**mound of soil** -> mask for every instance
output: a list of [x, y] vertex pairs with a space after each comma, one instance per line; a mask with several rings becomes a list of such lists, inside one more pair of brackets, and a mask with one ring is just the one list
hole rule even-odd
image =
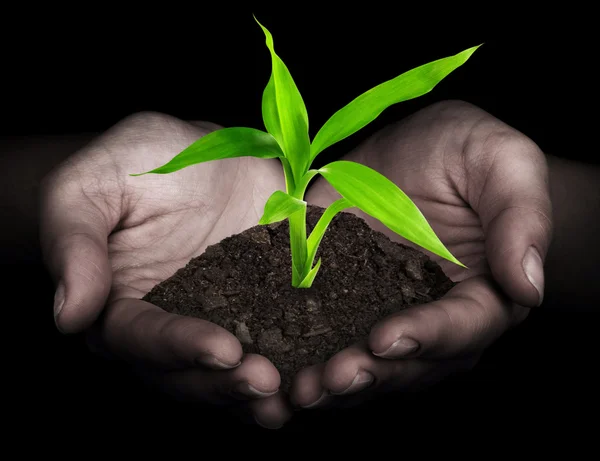
[[[291, 284], [291, 259], [288, 221], [253, 227], [207, 248], [203, 254], [192, 259], [172, 276], [154, 287], [142, 298], [169, 312], [204, 319], [219, 325], [236, 335], [247, 353], [258, 353], [271, 360], [280, 372], [283, 390], [288, 392], [294, 374], [303, 367], [326, 361], [338, 351], [368, 336], [371, 327], [378, 321], [393, 312], [440, 298], [455, 285], [435, 262], [418, 250], [392, 241], [382, 233], [373, 231], [364, 220], [347, 211], [336, 215], [327, 229], [318, 249], [315, 262], [321, 257], [322, 264], [312, 286], [308, 288], [293, 288]], [[325, 209], [309, 204], [307, 211], [307, 237]]]

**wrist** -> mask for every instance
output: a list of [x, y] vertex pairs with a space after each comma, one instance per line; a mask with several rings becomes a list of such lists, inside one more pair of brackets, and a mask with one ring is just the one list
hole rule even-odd
[[92, 139], [95, 135], [84, 134], [68, 136], [33, 137], [6, 139], [2, 141], [2, 150], [8, 154], [0, 158], [0, 201], [3, 205], [3, 217], [10, 225], [0, 227], [0, 255], [4, 263], [24, 263], [37, 260], [39, 256], [38, 231], [39, 187], [42, 180], [52, 169]]
[[545, 266], [546, 288], [546, 305], [567, 308], [590, 309], [600, 295], [599, 285], [597, 281], [598, 261], [600, 257], [596, 238], [600, 233], [600, 217], [597, 212], [600, 208], [600, 166], [587, 164], [547, 155], [549, 170], [550, 190], [553, 209], [554, 231], [553, 239], [546, 258]]

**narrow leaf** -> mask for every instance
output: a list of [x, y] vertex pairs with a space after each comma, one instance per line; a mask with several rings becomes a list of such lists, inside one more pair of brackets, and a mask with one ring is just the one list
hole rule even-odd
[[286, 157], [290, 163], [295, 180], [299, 179], [308, 167], [308, 162], [310, 154], [310, 141], [308, 131], [308, 116], [305, 104], [299, 91], [287, 67], [275, 52], [273, 38], [270, 32], [256, 20], [266, 36], [266, 43], [272, 57], [272, 71], [270, 79], [263, 93], [262, 108], [263, 121], [268, 132], [272, 134], [279, 143]]
[[299, 271], [294, 263], [292, 263], [292, 286], [297, 287], [298, 287], [301, 282], [301, 272]]
[[442, 80], [453, 71], [465, 63], [481, 44], [455, 55], [437, 60], [408, 71], [393, 79], [379, 85], [359, 96], [337, 112], [324, 124], [315, 137], [311, 145], [310, 164], [321, 151], [355, 133], [374, 120], [388, 107], [397, 103], [421, 96], [429, 92]]
[[287, 218], [294, 213], [301, 210], [307, 206], [306, 202], [293, 197], [286, 193], [278, 190], [272, 194], [265, 204], [264, 213], [259, 222], [262, 225], [281, 221]]
[[318, 272], [321, 265], [321, 259], [320, 257], [315, 266], [306, 276], [302, 281], [299, 286], [299, 288], [310, 288]]
[[322, 239], [327, 228], [337, 213], [347, 208], [354, 207], [345, 197], [337, 200], [328, 206], [313, 229], [308, 239], [307, 246], [307, 250], [308, 252], [305, 267], [305, 273], [311, 268], [319, 246]]
[[270, 134], [251, 128], [236, 127], [220, 129], [212, 132], [199, 139], [182, 151], [166, 164], [145, 173], [133, 174], [129, 176], [138, 176], [151, 173], [160, 174], [166, 174], [179, 170], [188, 166], [209, 161], [238, 157], [249, 156], [267, 159], [270, 158], [283, 157], [283, 153], [275, 139]]
[[318, 171], [344, 198], [367, 214], [377, 219], [388, 228], [410, 241], [452, 262], [464, 267], [449, 251], [438, 238], [421, 212], [408, 196], [391, 181], [376, 171], [364, 165], [355, 162], [345, 161], [335, 161], [323, 167]]

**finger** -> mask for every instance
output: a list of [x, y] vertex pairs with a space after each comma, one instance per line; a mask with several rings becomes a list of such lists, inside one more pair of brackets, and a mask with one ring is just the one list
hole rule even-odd
[[243, 353], [241, 345], [235, 336], [223, 328], [210, 322], [188, 316], [182, 316], [169, 313], [145, 301], [134, 299], [121, 299], [107, 306], [101, 320], [94, 328], [103, 348], [120, 358], [133, 362], [164, 369], [186, 368], [201, 365], [216, 369], [229, 369], [239, 365]]
[[[421, 359], [391, 360], [382, 359], [373, 355], [364, 341], [355, 344], [339, 352], [328, 361], [322, 371], [321, 382], [324, 388], [328, 390], [334, 399], [339, 398], [344, 404], [360, 402], [376, 391], [381, 392], [421, 389], [436, 383], [453, 372], [463, 371], [472, 367], [474, 363], [474, 357], [467, 357], [458, 359], [434, 360]], [[337, 402], [328, 402], [335, 405]]]
[[277, 393], [280, 383], [280, 377], [278, 371], [268, 359], [256, 354], [249, 354], [244, 356], [239, 366], [233, 369], [216, 371], [205, 368], [191, 368], [159, 373], [150, 378], [159, 389], [178, 400], [213, 404], [229, 404], [236, 402], [267, 398]]
[[361, 404], [373, 397], [375, 393], [421, 389], [431, 386], [454, 372], [466, 371], [472, 368], [479, 358], [480, 354], [458, 359], [448, 359], [440, 361], [423, 359], [389, 360], [378, 358], [372, 354], [366, 342], [364, 341], [346, 348], [335, 355], [326, 363], [305, 368], [296, 375], [290, 394], [290, 400], [292, 404], [304, 409], [314, 409], [332, 406], [341, 407], [349, 407]]
[[325, 406], [332, 398], [329, 390], [324, 387], [322, 383], [322, 374], [326, 364], [322, 363], [307, 367], [301, 370], [295, 375], [290, 391], [290, 401], [292, 405], [305, 409], [317, 408]]
[[267, 429], [280, 429], [285, 423], [291, 419], [293, 411], [289, 403], [281, 392], [279, 392], [263, 399], [256, 399], [248, 402], [248, 407], [254, 417], [257, 424]]
[[408, 357], [447, 358], [470, 354], [484, 349], [527, 314], [528, 309], [512, 303], [498, 291], [489, 276], [478, 276], [466, 280], [456, 285], [441, 299], [426, 304], [413, 306], [393, 314], [379, 322], [372, 328], [368, 340], [368, 346], [373, 353], [379, 357], [391, 359]]
[[482, 134], [480, 140], [476, 134], [469, 150], [473, 153], [467, 156], [472, 165], [469, 175], [469, 187], [473, 195], [469, 200], [480, 216], [486, 237], [486, 253], [492, 273], [502, 288], [515, 303], [529, 307], [539, 306], [543, 300], [544, 290], [544, 274], [543, 265], [553, 233], [553, 226], [547, 163], [543, 153], [533, 142], [521, 135], [503, 134], [492, 136]]
[[41, 187], [40, 200], [40, 241], [44, 262], [56, 285], [54, 308], [55, 321], [59, 330], [64, 333], [75, 333], [84, 330], [94, 322], [104, 306], [110, 290], [112, 274], [108, 259], [107, 238], [112, 227], [107, 218], [90, 200], [81, 193], [79, 183], [63, 180], [46, 179]]

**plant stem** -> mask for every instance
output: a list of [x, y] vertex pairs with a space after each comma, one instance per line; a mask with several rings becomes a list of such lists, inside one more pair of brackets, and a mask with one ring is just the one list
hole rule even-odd
[[295, 187], [295, 183], [292, 172], [291, 166], [288, 160], [284, 157], [280, 159], [284, 170], [284, 174], [286, 185], [286, 193], [290, 194], [290, 195], [294, 193]]
[[299, 211], [289, 216], [290, 241], [292, 261], [292, 287], [298, 287], [304, 278], [306, 274], [304, 274], [304, 268], [307, 255], [306, 219], [306, 206]]
[[[292, 286], [296, 288], [300, 285], [306, 274], [303, 274], [307, 252], [306, 221], [306, 208], [302, 208], [304, 209], [289, 216], [289, 224], [290, 246], [292, 261]], [[285, 158], [281, 158], [286, 184], [286, 192], [290, 195], [297, 198], [303, 199], [304, 191], [310, 179], [306, 180], [304, 186], [296, 190], [296, 182], [289, 161]]]

